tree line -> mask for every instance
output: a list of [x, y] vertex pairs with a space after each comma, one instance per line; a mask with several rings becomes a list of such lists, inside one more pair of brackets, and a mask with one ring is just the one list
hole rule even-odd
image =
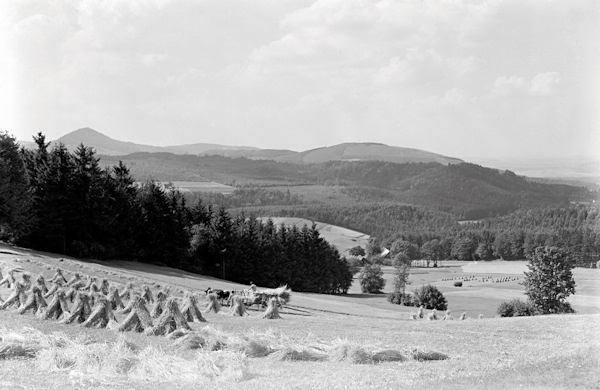
[[597, 206], [581, 205], [572, 205], [565, 207], [547, 207], [519, 210], [508, 215], [461, 223], [453, 215], [424, 207], [389, 202], [341, 205], [309, 205], [258, 207], [242, 209], [263, 215], [299, 217], [331, 224], [367, 233], [374, 237], [374, 246], [390, 248], [393, 257], [399, 254], [410, 259], [428, 259], [489, 260], [493, 259], [522, 260], [540, 246], [557, 246], [571, 253], [578, 266], [589, 266], [590, 262], [597, 262], [600, 251], [600, 211]]
[[168, 266], [244, 283], [252, 282], [272, 288], [287, 283], [293, 290], [326, 293], [346, 293], [352, 282], [352, 275], [345, 260], [334, 247], [321, 238], [315, 226], [294, 227], [274, 226], [272, 221], [261, 222], [242, 213], [232, 216], [223, 208], [204, 203], [199, 199], [191, 207], [179, 190], [168, 190], [154, 180], [137, 184], [122, 161], [111, 167], [102, 168], [93, 148], [81, 145], [72, 153], [61, 143], [50, 148], [42, 133], [34, 137], [37, 148], [30, 150], [20, 148], [13, 137], [0, 132], [0, 239], [35, 249], [86, 258], [131, 260]]

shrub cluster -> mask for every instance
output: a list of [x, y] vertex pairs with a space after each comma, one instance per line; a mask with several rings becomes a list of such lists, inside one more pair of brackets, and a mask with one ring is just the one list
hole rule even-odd
[[440, 291], [434, 286], [430, 284], [422, 286], [414, 291], [414, 306], [422, 306], [427, 309], [447, 310], [447, 302], [441, 291]]
[[404, 293], [400, 291], [395, 291], [393, 292], [388, 294], [387, 297], [387, 301], [393, 304], [403, 305], [406, 306], [413, 306], [413, 301], [412, 294], [408, 293]]
[[517, 298], [513, 299], [514, 300], [502, 302], [497, 309], [497, 314], [501, 317], [510, 317], [531, 316], [536, 315], [537, 311], [534, 305], [529, 302], [523, 301]]

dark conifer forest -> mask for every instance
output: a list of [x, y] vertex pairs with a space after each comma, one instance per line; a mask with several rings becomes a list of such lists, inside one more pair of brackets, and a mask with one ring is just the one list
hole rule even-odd
[[260, 285], [276, 287], [287, 283], [293, 290], [323, 293], [346, 293], [352, 282], [352, 275], [347, 263], [334, 247], [321, 238], [314, 226], [294, 227], [276, 226], [268, 220], [264, 223], [243, 214], [232, 216], [222, 207], [214, 207], [199, 200], [190, 206], [179, 190], [168, 190], [152, 180], [137, 184], [126, 166], [121, 162], [109, 168], [102, 168], [93, 149], [82, 145], [72, 152], [59, 143], [49, 150], [44, 135], [35, 136], [36, 150], [19, 149], [15, 140], [6, 133], [0, 133], [0, 239], [35, 249], [85, 258], [131, 260], [178, 268], [247, 284], [251, 281]]

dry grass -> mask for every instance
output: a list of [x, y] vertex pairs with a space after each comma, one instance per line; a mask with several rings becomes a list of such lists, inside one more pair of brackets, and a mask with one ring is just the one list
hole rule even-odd
[[[3, 387], [25, 388], [72, 389], [88, 387], [145, 389], [159, 386], [166, 388], [256, 389], [305, 388], [414, 388], [427, 389], [450, 388], [508, 389], [517, 388], [600, 388], [600, 315], [542, 316], [530, 318], [494, 319], [484, 310], [450, 306], [457, 314], [466, 311], [472, 316], [463, 321], [408, 321], [406, 310], [402, 316], [380, 316], [385, 311], [372, 308], [372, 300], [348, 297], [334, 297], [295, 293], [293, 303], [303, 307], [299, 315], [291, 315], [283, 308], [283, 320], [265, 321], [255, 315], [239, 317], [208, 313], [209, 328], [200, 323], [191, 323], [192, 330], [179, 334], [175, 340], [129, 332], [119, 334], [109, 330], [61, 324], [56, 321], [41, 321], [29, 313], [19, 316], [14, 308], [0, 312], [0, 345], [10, 345], [15, 354], [0, 361], [0, 381]], [[115, 281], [124, 285], [131, 276], [137, 290], [143, 285], [169, 287], [174, 291], [201, 288], [203, 277], [147, 274], [140, 270], [147, 265], [136, 265], [140, 267], [137, 276], [118, 272]], [[58, 265], [70, 275], [79, 263], [42, 258], [18, 264], [32, 274], [43, 273], [48, 281]], [[84, 263], [87, 274], [102, 280], [112, 268]], [[346, 343], [345, 351], [337, 361], [331, 357], [340, 343]], [[340, 315], [318, 310], [347, 311], [355, 315]], [[482, 294], [481, 305], [494, 305]], [[3, 287], [0, 292], [4, 298], [11, 291]], [[484, 313], [485, 319], [476, 320], [478, 313]], [[11, 346], [22, 346], [21, 353]], [[39, 351], [34, 358], [28, 351]], [[356, 309], [362, 305], [372, 310]], [[118, 313], [120, 322], [125, 316]]]

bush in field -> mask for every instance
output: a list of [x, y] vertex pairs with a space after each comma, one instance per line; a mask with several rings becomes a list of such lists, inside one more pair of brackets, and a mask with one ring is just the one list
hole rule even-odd
[[462, 281], [456, 281], [455, 283], [454, 281], [454, 286], [457, 287], [462, 287], [463, 284]]
[[532, 255], [528, 256], [529, 262], [528, 267], [530, 272], [525, 272], [525, 293], [528, 297], [531, 304], [537, 308], [542, 314], [563, 313], [570, 313], [574, 312], [570, 305], [566, 300], [568, 296], [575, 293], [575, 282], [572, 273], [574, 262], [572, 258], [568, 253], [557, 247], [537, 247], [534, 251]]
[[447, 302], [445, 298], [441, 292], [434, 286], [429, 284], [417, 289], [413, 292], [414, 296], [414, 306], [423, 306], [427, 309], [447, 310]]
[[536, 310], [535, 306], [528, 302], [521, 301], [520, 299], [514, 299], [507, 302], [502, 302], [497, 309], [497, 314], [501, 317], [511, 317], [528, 316], [532, 316], [536, 314]]
[[387, 295], [387, 301], [393, 304], [395, 304], [407, 306], [413, 306], [413, 302], [412, 295], [409, 293], [404, 293], [400, 291], [395, 291]]
[[385, 286], [386, 282], [383, 278], [383, 272], [380, 265], [366, 265], [360, 275], [361, 281], [360, 281], [362, 293], [381, 293], [381, 291]]

